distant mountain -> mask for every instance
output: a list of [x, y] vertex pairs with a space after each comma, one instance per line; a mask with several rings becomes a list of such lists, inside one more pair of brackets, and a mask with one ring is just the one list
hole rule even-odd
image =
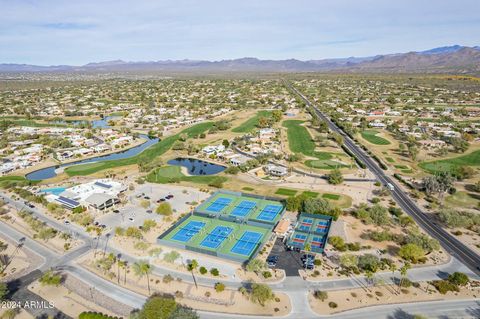
[[426, 55], [432, 54], [436, 54], [451, 53], [456, 52], [466, 47], [464, 46], [457, 45], [453, 45], [451, 46], [447, 46], [435, 48], [429, 50], [423, 51], [418, 52], [418, 53], [423, 54], [428, 54]]
[[475, 48], [463, 47], [456, 49], [449, 47], [429, 50], [431, 53], [421, 52], [412, 52], [401, 54], [379, 56], [369, 61], [367, 61], [351, 66], [348, 71], [355, 72], [355, 71], [376, 72], [414, 73], [418, 72], [433, 73], [480, 73], [480, 50]]
[[191, 60], [168, 60], [162, 61], [128, 62], [119, 60], [91, 63], [81, 66], [60, 65], [56, 66], [41, 66], [22, 64], [0, 64], [0, 72], [8, 73], [23, 72], [144, 72], [148, 71], [161, 72], [365, 72], [414, 73], [418, 72], [435, 73], [480, 73], [480, 46], [470, 47], [453, 45], [430, 49], [425, 51], [380, 55], [368, 57], [354, 57], [331, 59], [311, 60], [303, 61], [294, 59], [280, 60], [262, 60], [252, 57], [215, 61]]

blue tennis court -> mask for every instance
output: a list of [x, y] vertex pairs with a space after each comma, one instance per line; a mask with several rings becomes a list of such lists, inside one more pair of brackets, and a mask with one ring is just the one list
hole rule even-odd
[[232, 211], [230, 215], [238, 217], [243, 217], [247, 215], [256, 205], [256, 202], [244, 200], [238, 204]]
[[195, 221], [190, 221], [189, 223], [179, 230], [177, 232], [171, 239], [179, 241], [183, 242], [187, 242], [195, 235], [205, 226], [205, 222]]
[[316, 228], [316, 232], [326, 232], [328, 227], [328, 221], [319, 221], [317, 224]]
[[261, 213], [258, 215], [257, 219], [267, 221], [273, 221], [282, 209], [282, 206], [274, 205], [269, 205], [265, 206]]
[[311, 247], [314, 248], [323, 248], [324, 239], [325, 238], [321, 237], [314, 236], [312, 239], [311, 243]]
[[292, 242], [293, 244], [300, 245], [304, 246], [303, 245], [305, 242], [307, 238], [307, 235], [296, 233], [298, 234], [295, 234], [293, 239]]
[[299, 226], [298, 227], [299, 230], [308, 232], [310, 229], [313, 223], [313, 219], [309, 218], [304, 218], [301, 222]]
[[216, 226], [211, 233], [206, 236], [204, 240], [200, 243], [200, 246], [202, 246], [215, 249], [219, 247], [222, 242], [229, 236], [232, 231], [232, 228], [224, 226]]
[[231, 250], [232, 253], [240, 254], [241, 255], [250, 256], [253, 251], [260, 241], [262, 237], [262, 234], [256, 232], [246, 231], [242, 236], [236, 243]]
[[215, 212], [219, 212], [221, 211], [232, 202], [232, 199], [224, 197], [219, 197], [221, 198], [218, 198], [205, 209], [208, 211]]

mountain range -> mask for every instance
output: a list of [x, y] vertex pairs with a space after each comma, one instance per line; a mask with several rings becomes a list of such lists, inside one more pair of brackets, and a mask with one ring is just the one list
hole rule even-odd
[[480, 46], [471, 47], [456, 45], [436, 48], [424, 51], [381, 55], [366, 57], [357, 57], [311, 60], [302, 61], [297, 59], [275, 60], [263, 60], [249, 57], [237, 59], [215, 61], [195, 60], [172, 60], [137, 62], [128, 62], [120, 60], [91, 63], [81, 66], [60, 65], [54, 66], [42, 66], [23, 64], [0, 64], [0, 72], [10, 72], [14, 73], [23, 72], [143, 72], [147, 71], [170, 72], [311, 72], [364, 72], [387, 73], [451, 73], [480, 74]]

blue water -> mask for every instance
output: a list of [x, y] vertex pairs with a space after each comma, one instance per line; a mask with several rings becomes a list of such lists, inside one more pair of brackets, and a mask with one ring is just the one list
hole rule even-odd
[[26, 179], [35, 181], [36, 180], [42, 180], [55, 177], [57, 175], [55, 170], [61, 167], [67, 167], [75, 165], [112, 160], [124, 159], [127, 158], [132, 157], [140, 153], [144, 150], [152, 145], [157, 143], [159, 139], [157, 138], [149, 138], [148, 136], [141, 134], [140, 137], [148, 140], [140, 145], [131, 148], [127, 150], [116, 153], [109, 154], [78, 161], [55, 166], [53, 166], [34, 171], [26, 175]]
[[227, 168], [224, 166], [220, 165], [200, 160], [196, 159], [188, 158], [176, 158], [166, 162], [171, 165], [180, 166], [186, 167], [190, 175], [213, 175], [222, 172]]
[[[108, 122], [110, 120], [115, 120], [121, 117], [117, 116], [107, 116], [102, 119], [90, 121], [90, 123], [92, 126], [92, 128], [107, 128], [109, 127]], [[88, 121], [80, 120], [60, 120], [58, 121], [53, 121], [50, 123], [59, 124], [66, 124], [79, 125], [88, 123]]]
[[43, 189], [39, 192], [44, 193], [48, 193], [53, 194], [58, 196], [59, 195], [67, 188], [63, 187], [57, 187], [55, 188], [49, 188]]

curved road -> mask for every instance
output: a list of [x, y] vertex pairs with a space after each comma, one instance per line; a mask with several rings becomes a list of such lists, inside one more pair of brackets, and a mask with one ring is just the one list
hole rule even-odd
[[[136, 293], [105, 280], [75, 264], [74, 260], [97, 246], [100, 251], [106, 247], [107, 253], [120, 253], [115, 248], [110, 246], [105, 238], [101, 238], [97, 245], [97, 240], [93, 239], [82, 229], [74, 225], [64, 225], [35, 209], [30, 209], [37, 217], [52, 227], [67, 232], [74, 232], [78, 238], [84, 241], [83, 245], [64, 255], [60, 255], [41, 244], [25, 236], [6, 224], [0, 221], [0, 232], [14, 241], [20, 241], [23, 237], [23, 246], [43, 256], [46, 261], [37, 269], [46, 270], [52, 267], [71, 274], [106, 295], [120, 302], [133, 307], [141, 307], [146, 298]], [[287, 277], [283, 281], [270, 284], [273, 290], [287, 293], [292, 303], [292, 311], [286, 318], [316, 318], [320, 317], [312, 312], [307, 301], [307, 294], [309, 290], [317, 289], [326, 290], [340, 290], [369, 286], [364, 277], [360, 277], [326, 280], [318, 282], [305, 281], [298, 277]], [[381, 311], [373, 318], [384, 318], [394, 314], [400, 309], [420, 309], [416, 313], [424, 313], [433, 314], [439, 309], [444, 309], [445, 313], [460, 314], [464, 317], [469, 314], [464, 306], [467, 303], [472, 311], [479, 311], [478, 306], [474, 300], [461, 301], [444, 301], [441, 307], [429, 302], [410, 305], [391, 305], [379, 307]], [[456, 259], [452, 258], [447, 264], [411, 269], [407, 277], [414, 281], [421, 281], [439, 279], [454, 271], [462, 271], [477, 279], [478, 277]], [[188, 274], [174, 271], [162, 267], [154, 266], [153, 274], [162, 275], [169, 273], [181, 278], [185, 281], [191, 282], [192, 280]], [[343, 313], [336, 317], [363, 318], [367, 310], [357, 309]], [[18, 209], [27, 209], [23, 203], [13, 200], [7, 196], [0, 194], [6, 202]], [[390, 272], [377, 273], [377, 278], [382, 278], [386, 284], [391, 284], [394, 278]], [[198, 276], [197, 280], [200, 284], [210, 286], [218, 280]], [[200, 312], [202, 318], [224, 318], [225, 314], [220, 314], [208, 312]], [[244, 284], [238, 280], [225, 280], [227, 287], [237, 288]], [[122, 258], [130, 263], [133, 263], [139, 259], [122, 253]], [[236, 315], [228, 315], [232, 318], [265, 318], [260, 316], [255, 317]]]
[[302, 99], [308, 106], [312, 108], [320, 119], [326, 122], [332, 131], [341, 134], [344, 138], [344, 145], [363, 162], [371, 172], [373, 172], [380, 182], [385, 185], [389, 183], [394, 185], [394, 190], [391, 192], [394, 199], [403, 210], [409, 215], [431, 236], [439, 241], [443, 248], [453, 256], [457, 258], [475, 273], [480, 276], [480, 256], [453, 236], [446, 231], [439, 225], [432, 221], [432, 215], [423, 212], [407, 194], [398, 186], [396, 182], [385, 173], [374, 160], [365, 153], [349, 136], [324, 114], [300, 92], [286, 81], [286, 85]]

